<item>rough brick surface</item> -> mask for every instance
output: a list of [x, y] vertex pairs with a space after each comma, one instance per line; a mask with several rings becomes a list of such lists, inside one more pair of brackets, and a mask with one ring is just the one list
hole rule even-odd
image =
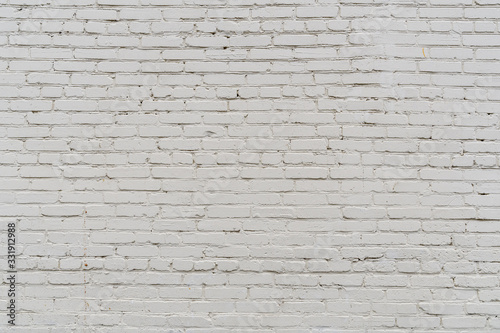
[[[499, 0], [40, 0], [0, 0], [0, 221], [18, 221], [18, 331], [23, 332], [480, 332], [500, 331], [500, 167], [500, 67]], [[1, 306], [5, 309], [6, 284], [4, 279]]]

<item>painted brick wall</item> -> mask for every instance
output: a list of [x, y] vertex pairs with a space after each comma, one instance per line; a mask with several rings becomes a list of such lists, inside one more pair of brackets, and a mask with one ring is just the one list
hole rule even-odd
[[[500, 178], [499, 159], [500, 65], [499, 0], [0, 0], [0, 221], [18, 223], [18, 332], [500, 332]], [[5, 310], [7, 286], [4, 278], [1, 305]], [[5, 231], [1, 248], [5, 255]]]

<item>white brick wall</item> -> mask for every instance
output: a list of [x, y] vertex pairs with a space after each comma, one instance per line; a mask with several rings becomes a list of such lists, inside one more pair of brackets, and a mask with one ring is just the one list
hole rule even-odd
[[[500, 1], [494, 0], [53, 0], [0, 0], [0, 222], [18, 222], [18, 332], [500, 332], [500, 170], [499, 166], [500, 138]], [[0, 305], [6, 308], [7, 280], [3, 280]], [[2, 249], [5, 253], [5, 234], [2, 230]]]

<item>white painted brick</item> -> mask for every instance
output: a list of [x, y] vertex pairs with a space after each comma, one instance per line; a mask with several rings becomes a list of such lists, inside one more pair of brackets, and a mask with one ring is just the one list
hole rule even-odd
[[280, 35], [273, 38], [274, 45], [278, 46], [281, 45], [292, 46], [296, 46], [313, 45], [317, 42], [317, 37], [313, 35]]
[[329, 6], [325, 7], [315, 6], [317, 7], [312, 6], [310, 7], [299, 7], [296, 9], [297, 13], [297, 17], [314, 18], [321, 18], [336, 17], [338, 13], [338, 9], [337, 7]]
[[291, 7], [268, 7], [266, 8], [252, 9], [251, 14], [252, 18], [271, 18], [275, 19], [284, 18], [288, 18], [293, 15], [293, 13], [295, 9]]
[[498, 151], [499, 76], [498, 0], [403, 0], [386, 7], [380, 1], [294, 0], [126, 0], [40, 1], [13, 0], [2, 2], [0, 49], [0, 151], [0, 218], [6, 222], [18, 221], [19, 267], [19, 331], [67, 331], [79, 325], [93, 331], [136, 331], [221, 332], [238, 331], [293, 332], [323, 329], [341, 332], [430, 331], [494, 331], [500, 327], [497, 318], [500, 229]]
[[160, 48], [167, 47], [178, 47], [182, 44], [183, 40], [182, 38], [177, 37], [173, 36], [163, 37], [151, 37], [145, 36], [141, 38], [141, 45], [144, 47], [153, 47], [157, 48], [162, 47]]

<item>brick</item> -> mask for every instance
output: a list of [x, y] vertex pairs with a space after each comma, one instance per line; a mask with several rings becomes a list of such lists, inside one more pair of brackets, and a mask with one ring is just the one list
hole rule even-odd
[[142, 331], [209, 332], [250, 331], [285, 332], [329, 329], [343, 332], [428, 331], [491, 331], [500, 328], [497, 306], [500, 265], [498, 140], [500, 72], [497, 28], [500, 0], [409, 0], [387, 6], [371, 1], [301, 0], [117, 0], [47, 1], [3, 0], [0, 47], [0, 157], [0, 219], [17, 225], [18, 269], [19, 310], [30, 314], [16, 318], [22, 331], [70, 331], [80, 325], [91, 331]]

